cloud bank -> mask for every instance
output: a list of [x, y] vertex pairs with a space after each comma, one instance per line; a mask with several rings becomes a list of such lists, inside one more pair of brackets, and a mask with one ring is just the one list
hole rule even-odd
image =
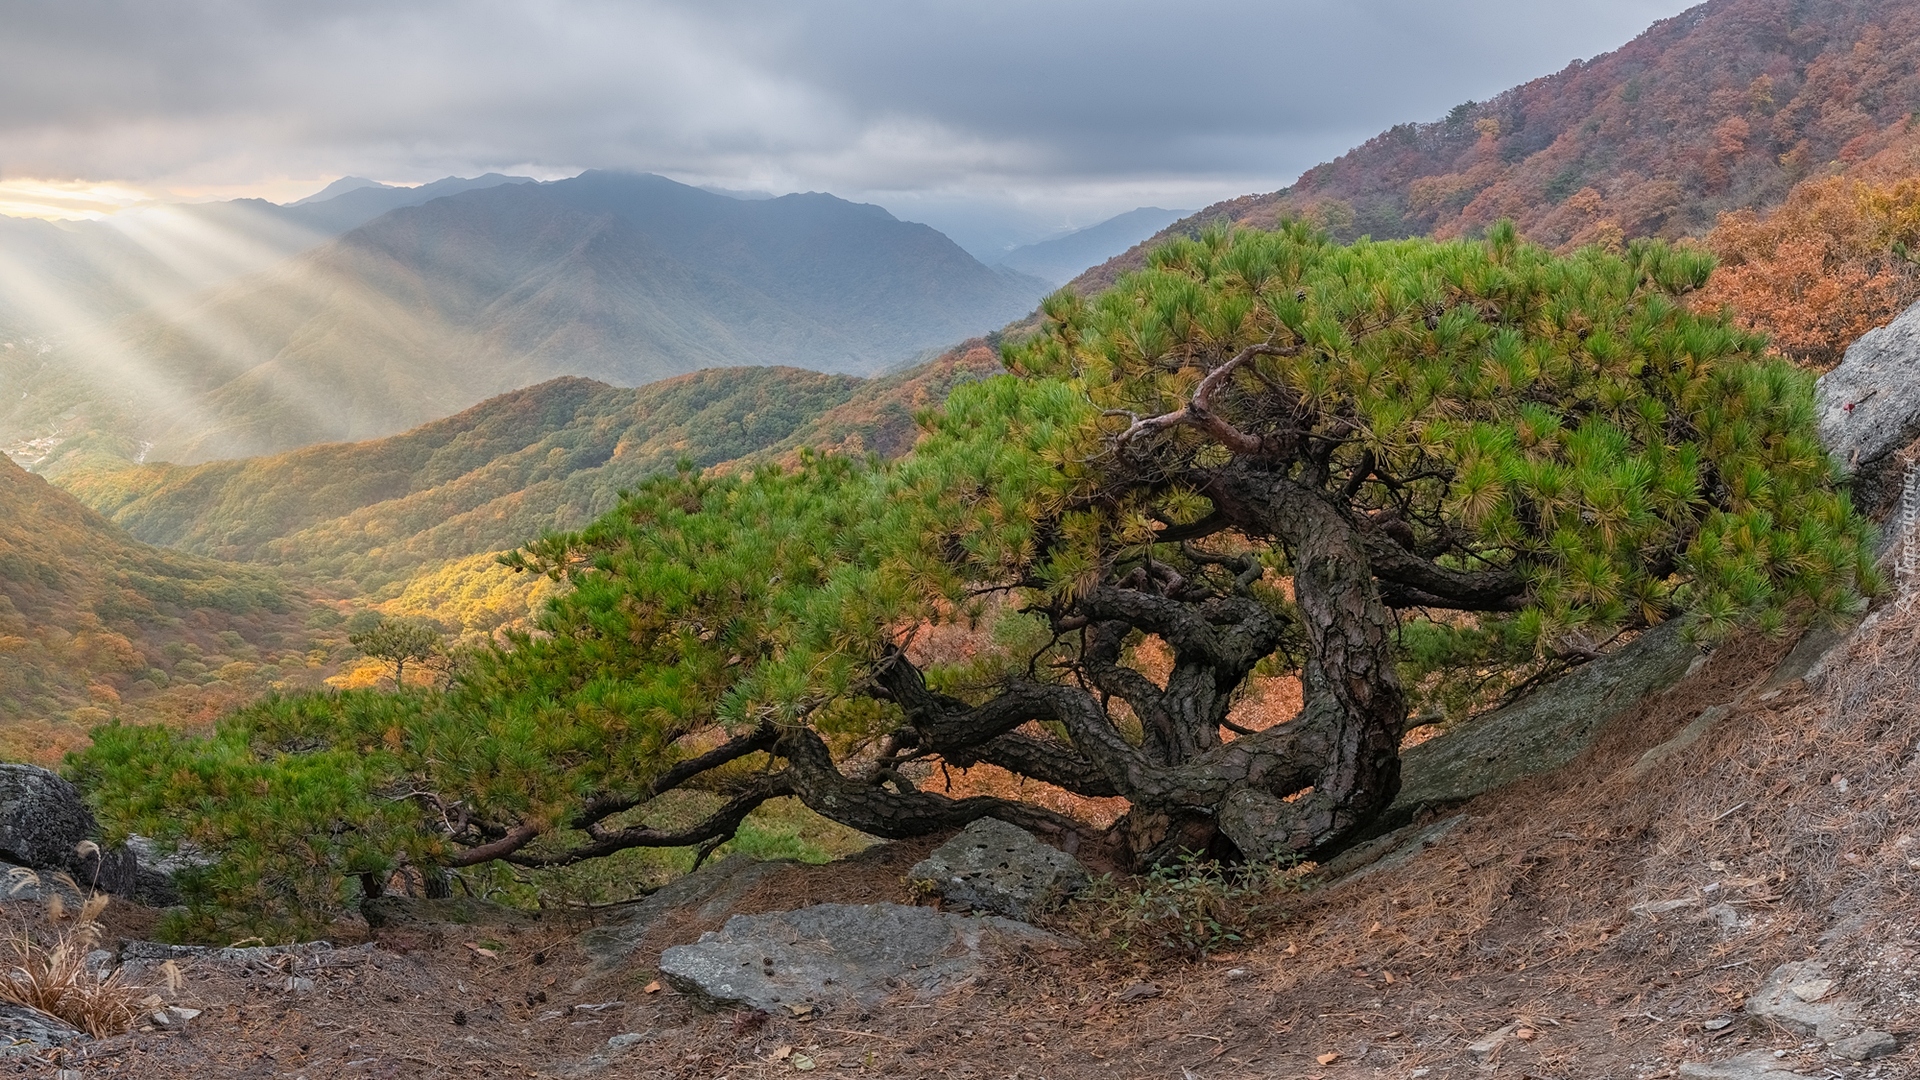
[[931, 217], [984, 206], [1045, 219], [1088, 218], [1147, 202], [1192, 206], [1235, 193], [1271, 189], [1396, 121], [1424, 118], [1622, 44], [1646, 26], [1687, 6], [1674, 0], [1192, 0], [966, 0], [390, 0], [329, 3], [221, 0], [4, 0], [0, 5], [0, 176], [195, 193], [257, 192], [289, 199], [344, 173], [404, 182], [497, 169], [557, 177], [590, 167], [642, 169], [735, 189], [827, 190]]

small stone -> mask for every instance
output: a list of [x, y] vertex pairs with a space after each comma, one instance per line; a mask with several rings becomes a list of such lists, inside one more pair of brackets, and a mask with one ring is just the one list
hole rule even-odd
[[1734, 1021], [1732, 1017], [1719, 1017], [1702, 1023], [1702, 1029], [1709, 1032], [1716, 1032], [1724, 1030], [1733, 1025]]
[[1819, 1001], [1830, 993], [1834, 985], [1834, 981], [1830, 979], [1816, 979], [1790, 986], [1790, 991], [1802, 1001], [1810, 1003]]
[[311, 977], [299, 976], [289, 976], [285, 981], [285, 989], [290, 992], [303, 993], [312, 991], [316, 985]]
[[1887, 1032], [1869, 1029], [1835, 1042], [1831, 1048], [1834, 1055], [1847, 1060], [1862, 1062], [1890, 1055], [1899, 1049], [1899, 1043], [1895, 1036]]
[[1251, 972], [1243, 968], [1231, 968], [1225, 974], [1226, 978], [1232, 981], [1241, 981], [1251, 977]]
[[1738, 910], [1728, 903], [1721, 903], [1715, 905], [1707, 910], [1706, 915], [1713, 918], [1723, 933], [1731, 932], [1738, 929], [1741, 923], [1741, 916]]
[[166, 1011], [176, 1022], [183, 1023], [193, 1020], [202, 1014], [202, 1010], [177, 1006], [170, 1006]]
[[1636, 914], [1651, 917], [1694, 906], [1699, 902], [1695, 899], [1685, 898], [1660, 901], [1655, 901], [1634, 905], [1630, 910]]
[[1475, 1059], [1483, 1061], [1490, 1057], [1510, 1038], [1514, 1037], [1521, 1027], [1516, 1021], [1501, 1028], [1468, 1045], [1467, 1050]]
[[1150, 983], [1139, 982], [1130, 985], [1121, 991], [1117, 996], [1117, 1000], [1127, 1003], [1155, 998], [1161, 996], [1162, 992], [1158, 987]]

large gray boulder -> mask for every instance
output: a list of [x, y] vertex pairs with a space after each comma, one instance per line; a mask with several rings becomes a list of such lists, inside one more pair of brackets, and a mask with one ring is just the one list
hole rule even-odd
[[37, 869], [70, 871], [78, 868], [80, 844], [98, 834], [95, 819], [72, 784], [48, 770], [25, 764], [0, 763], [0, 860]]
[[1920, 438], [1920, 307], [1918, 303], [1886, 326], [1868, 332], [1848, 348], [1841, 363], [1818, 380], [1816, 398], [1819, 435], [1844, 475], [1852, 477], [1857, 504], [1871, 514], [1889, 506], [1897, 493], [1902, 468], [1895, 454]]
[[[144, 870], [135, 851], [126, 847], [104, 849], [94, 841], [100, 835], [96, 820], [72, 784], [46, 769], [18, 763], [0, 763], [0, 861], [44, 872], [67, 874], [84, 889], [104, 891], [159, 905], [178, 901], [169, 877]], [[0, 898], [25, 899], [25, 891], [15, 889]]]
[[1074, 857], [1043, 843], [1024, 829], [995, 819], [982, 819], [974, 822], [911, 869], [910, 879], [928, 882], [944, 901], [958, 908], [1024, 920], [1034, 918], [1077, 892], [1090, 879], [1087, 870]]
[[719, 931], [703, 934], [697, 943], [668, 948], [661, 956], [660, 972], [670, 984], [708, 1008], [736, 1006], [802, 1016], [850, 1005], [874, 1005], [901, 991], [928, 998], [949, 991], [977, 974], [991, 948], [1070, 948], [1073, 942], [1023, 923], [992, 916], [962, 916], [925, 907], [890, 904], [857, 905], [825, 904], [787, 912], [730, 918]]

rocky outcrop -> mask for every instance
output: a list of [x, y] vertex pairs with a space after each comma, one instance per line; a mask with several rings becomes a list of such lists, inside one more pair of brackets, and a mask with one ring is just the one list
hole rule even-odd
[[732, 917], [720, 931], [703, 934], [698, 942], [664, 950], [659, 971], [670, 984], [707, 1007], [742, 1007], [803, 1017], [848, 1005], [873, 1005], [897, 993], [908, 992], [920, 997], [938, 996], [976, 976], [989, 950], [1010, 947], [1069, 948], [1073, 942], [1023, 923], [992, 916], [962, 916], [922, 907], [891, 904], [856, 905], [824, 904], [783, 913]]
[[0, 859], [29, 868], [68, 871], [79, 870], [79, 846], [97, 835], [97, 826], [92, 814], [72, 784], [50, 771], [27, 764], [0, 764]]
[[1090, 879], [1086, 868], [1073, 857], [1043, 843], [1024, 829], [993, 819], [979, 819], [912, 868], [909, 875], [915, 882], [924, 882], [946, 902], [960, 909], [995, 914], [1023, 920], [1034, 918], [1077, 892]]
[[43, 1012], [15, 1004], [0, 1002], [0, 1059], [15, 1057], [37, 1057], [49, 1050], [85, 1040], [84, 1033]]
[[785, 860], [759, 862], [746, 855], [734, 855], [676, 879], [639, 902], [613, 909], [607, 922], [584, 933], [578, 941], [598, 971], [606, 971], [624, 962], [661, 920], [676, 912], [691, 911], [699, 919], [716, 920], [754, 885], [791, 864]]
[[1636, 707], [1642, 698], [1678, 683], [1701, 653], [1683, 639], [1677, 619], [1647, 631], [1630, 644], [1595, 660], [1506, 707], [1405, 751], [1402, 756], [1403, 789], [1382, 823], [1389, 828], [1405, 825], [1423, 810], [1456, 805], [1485, 792], [1566, 765], [1591, 745], [1611, 720]]
[[[179, 900], [170, 876], [143, 868], [133, 847], [103, 848], [95, 841], [100, 832], [94, 816], [72, 784], [46, 769], [24, 764], [0, 763], [0, 861], [37, 871], [66, 874], [83, 889], [105, 891], [159, 906]], [[28, 898], [24, 890], [13, 890], [14, 899]], [[37, 882], [36, 888], [54, 888], [54, 883]]]
[[1779, 1025], [1797, 1034], [1814, 1036], [1832, 1043], [1863, 1029], [1856, 1005], [1835, 995], [1836, 983], [1819, 960], [1808, 960], [1784, 964], [1774, 970], [1763, 984], [1747, 1001], [1746, 1008], [1751, 1015]]
[[1887, 326], [1870, 331], [1849, 347], [1841, 363], [1818, 380], [1816, 399], [1819, 434], [1843, 474], [1852, 478], [1856, 504], [1875, 517], [1896, 499], [1904, 466], [1897, 453], [1920, 438], [1920, 305], [1914, 305]]

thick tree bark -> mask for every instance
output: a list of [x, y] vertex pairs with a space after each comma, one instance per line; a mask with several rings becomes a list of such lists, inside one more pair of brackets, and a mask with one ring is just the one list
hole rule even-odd
[[1407, 705], [1393, 662], [1391, 622], [1380, 598], [1361, 528], [1328, 495], [1286, 477], [1236, 465], [1209, 473], [1203, 488], [1218, 509], [1248, 533], [1276, 538], [1293, 552], [1295, 601], [1304, 623], [1312, 659], [1305, 681], [1311, 706], [1322, 710], [1326, 756], [1314, 767], [1311, 792], [1293, 798], [1270, 784], [1244, 783], [1236, 786], [1220, 804], [1220, 828], [1245, 854], [1308, 853], [1333, 843], [1389, 805], [1399, 790], [1399, 743]]
[[1063, 815], [1021, 802], [984, 796], [955, 799], [915, 790], [896, 781], [897, 790], [853, 780], [840, 771], [824, 741], [811, 728], [799, 727], [785, 732], [776, 752], [786, 759], [796, 795], [811, 809], [828, 818], [870, 834], [891, 839], [904, 839], [964, 826], [987, 816], [1022, 827], [1093, 864], [1115, 864], [1109, 838]]

